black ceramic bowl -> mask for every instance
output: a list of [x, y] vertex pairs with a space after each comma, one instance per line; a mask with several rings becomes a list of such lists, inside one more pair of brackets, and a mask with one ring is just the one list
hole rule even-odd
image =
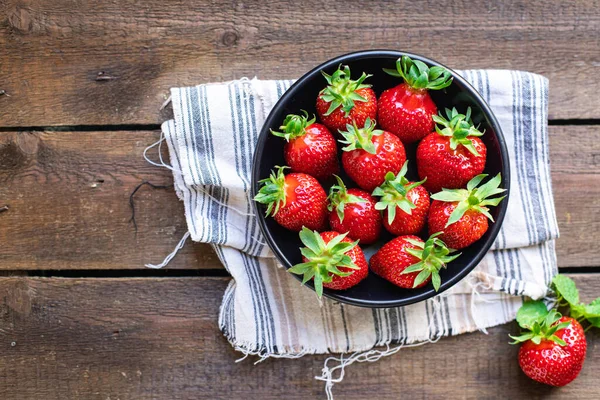
[[[422, 56], [396, 51], [375, 51], [357, 52], [341, 56], [324, 63], [304, 75], [287, 90], [273, 108], [265, 122], [257, 142], [252, 171], [252, 197], [259, 191], [259, 180], [267, 178], [275, 165], [285, 165], [283, 154], [284, 139], [270, 135], [270, 129], [278, 129], [287, 114], [298, 113], [303, 110], [316, 114], [315, 104], [318, 93], [327, 85], [320, 71], [332, 74], [340, 64], [349, 65], [354, 79], [358, 78], [363, 71], [374, 76], [367, 80], [378, 96], [385, 90], [401, 83], [403, 79], [393, 77], [383, 72], [382, 68], [395, 69], [395, 61], [403, 55], [420, 60], [430, 66], [442, 65]], [[482, 138], [488, 150], [485, 172], [491, 176], [502, 173], [502, 188], [510, 189], [509, 163], [505, 142], [499, 125], [490, 108], [472, 86], [450, 69], [454, 78], [453, 83], [446, 89], [430, 93], [439, 110], [455, 107], [461, 112], [465, 112], [467, 107], [471, 106], [473, 122], [486, 131]], [[437, 294], [430, 283], [421, 289], [401, 289], [371, 272], [368, 277], [356, 286], [344, 291], [324, 290], [324, 295], [343, 303], [366, 307], [384, 307], [403, 306], [430, 298]], [[442, 284], [438, 293], [448, 289], [465, 277], [482, 259], [496, 238], [505, 215], [508, 199], [504, 199], [498, 207], [492, 207], [491, 212], [495, 220], [482, 238], [471, 246], [462, 250], [462, 255], [441, 271]], [[265, 218], [266, 207], [255, 202], [255, 211], [262, 231], [268, 244], [280, 262], [287, 269], [301, 261], [300, 248], [302, 244], [297, 233], [289, 231], [278, 225], [272, 217]], [[406, 149], [409, 162], [408, 179], [417, 180], [415, 157], [416, 145], [408, 145]], [[376, 243], [362, 248], [368, 258], [393, 237], [383, 229], [382, 238]], [[350, 179], [344, 176], [344, 181], [349, 188], [356, 186]], [[330, 185], [323, 185], [327, 193]], [[312, 283], [306, 285], [312, 288]]]

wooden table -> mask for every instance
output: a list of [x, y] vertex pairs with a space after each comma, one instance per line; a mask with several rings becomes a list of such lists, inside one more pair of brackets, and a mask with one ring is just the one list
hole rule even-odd
[[[255, 367], [248, 359], [242, 363], [218, 330], [217, 317], [221, 296], [229, 278], [207, 245], [188, 243], [166, 270], [145, 270], [143, 263], [161, 261], [186, 231], [183, 209], [173, 190], [144, 187], [136, 194], [138, 233], [130, 222], [129, 194], [144, 179], [158, 185], [173, 185], [170, 172], [149, 165], [140, 157], [144, 148], [158, 139], [160, 123], [169, 117], [169, 110], [159, 110], [171, 87], [243, 77], [294, 78], [331, 56], [366, 48], [401, 49], [427, 55], [455, 68], [511, 68], [538, 72], [550, 78], [550, 146], [554, 191], [561, 233], [557, 246], [560, 270], [576, 279], [588, 301], [600, 293], [600, 269], [596, 251], [600, 237], [600, 97], [600, 14], [597, 1], [414, 1], [340, 2], [274, 0], [269, 3], [201, 1], [0, 0], [0, 208], [0, 251], [0, 399], [68, 399], [322, 398], [322, 383], [311, 379], [321, 371], [324, 355], [293, 360], [269, 360]], [[518, 329], [511, 323], [489, 331], [444, 339], [436, 344], [405, 351], [374, 364], [352, 366], [334, 392], [343, 399], [396, 398], [407, 392], [410, 398], [597, 398], [600, 335], [590, 332], [587, 362], [576, 384], [557, 391], [525, 379], [516, 362], [517, 347], [509, 346], [507, 334]]]

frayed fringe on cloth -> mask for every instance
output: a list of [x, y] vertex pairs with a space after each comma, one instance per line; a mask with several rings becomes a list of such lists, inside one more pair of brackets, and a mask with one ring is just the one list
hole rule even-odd
[[[328, 400], [333, 400], [333, 386], [343, 381], [346, 368], [355, 363], [376, 362], [382, 358], [397, 354], [401, 349], [417, 347], [430, 343], [435, 343], [444, 337], [440, 335], [433, 338], [415, 338], [399, 344], [390, 342], [383, 344], [384, 348], [380, 349], [371, 348], [357, 351], [350, 354], [342, 353], [337, 356], [328, 357], [325, 361], [320, 375], [313, 378], [325, 383], [325, 393]], [[275, 353], [269, 352], [265, 349], [252, 349], [253, 343], [238, 342], [221, 327], [224, 335], [236, 351], [244, 355], [235, 362], [242, 362], [251, 355], [259, 358], [254, 362], [254, 366], [270, 358], [281, 359], [296, 359], [307, 355], [324, 354], [316, 349], [305, 348], [300, 350], [281, 353]], [[492, 289], [487, 283], [480, 281], [474, 282], [473, 276], [468, 282], [472, 290], [471, 296], [474, 300], [476, 296], [485, 302], [490, 302], [480, 296], [479, 289]], [[471, 317], [480, 331], [487, 334], [486, 330], [477, 320], [477, 313], [475, 301], [471, 301]], [[452, 295], [445, 293], [434, 298], [434, 312], [441, 313], [441, 297]], [[427, 330], [431, 332], [433, 327], [433, 317]], [[226, 290], [226, 294], [234, 288], [234, 282]]]

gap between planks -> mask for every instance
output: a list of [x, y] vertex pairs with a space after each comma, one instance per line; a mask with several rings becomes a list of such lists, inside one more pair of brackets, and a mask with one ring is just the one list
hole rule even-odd
[[[28, 277], [51, 278], [124, 278], [162, 278], [207, 277], [211, 278], [220, 277], [232, 277], [225, 269], [166, 269], [162, 270], [150, 269], [142, 269], [138, 270], [130, 269], [124, 270], [10, 270], [0, 271], [0, 277]], [[571, 275], [588, 274], [600, 274], [600, 266], [594, 267], [569, 267], [559, 268], [559, 273], [567, 273]]]
[[[161, 126], [160, 124], [119, 124], [117, 125], [69, 125], [47, 126], [32, 126], [10, 127], [4, 127], [0, 126], [0, 132], [28, 132], [32, 131], [49, 132], [75, 132], [98, 131], [136, 131], [159, 130]], [[600, 125], [600, 118], [592, 119], [552, 119], [548, 121], [548, 126], [566, 126], [570, 125], [585, 126], [589, 126]]]

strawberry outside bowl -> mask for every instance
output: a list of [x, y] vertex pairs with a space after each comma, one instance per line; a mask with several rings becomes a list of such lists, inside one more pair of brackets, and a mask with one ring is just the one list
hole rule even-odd
[[[357, 306], [374, 308], [403, 306], [428, 299], [450, 288], [467, 276], [478, 264], [489, 250], [498, 234], [507, 209], [510, 184], [510, 172], [508, 155], [504, 138], [498, 122], [490, 108], [475, 89], [463, 78], [449, 68], [423, 56], [398, 51], [371, 50], [346, 54], [323, 63], [301, 77], [285, 92], [270, 112], [259, 135], [254, 156], [252, 174], [252, 197], [256, 196], [260, 188], [260, 180], [267, 178], [274, 167], [285, 165], [283, 152], [284, 140], [271, 134], [270, 129], [277, 130], [288, 114], [298, 114], [304, 109], [311, 115], [316, 114], [315, 105], [318, 94], [327, 85], [321, 71], [331, 74], [342, 64], [350, 67], [354, 80], [363, 72], [373, 75], [365, 82], [370, 84], [378, 97], [385, 90], [400, 84], [402, 80], [384, 73], [382, 68], [395, 69], [396, 60], [405, 55], [431, 66], [441, 66], [447, 68], [453, 77], [452, 84], [443, 90], [431, 91], [431, 96], [439, 111], [455, 107], [462, 112], [470, 106], [473, 122], [486, 132], [481, 138], [487, 148], [487, 158], [484, 173], [492, 177], [501, 172], [502, 178], [501, 188], [505, 188], [507, 197], [496, 207], [490, 208], [490, 213], [494, 218], [483, 237], [470, 246], [461, 250], [462, 255], [440, 271], [441, 285], [437, 293], [430, 284], [418, 289], [403, 289], [370, 272], [368, 277], [352, 288], [340, 291], [325, 288], [323, 295], [340, 302]], [[253, 202], [259, 225], [267, 243], [281, 264], [287, 269], [303, 261], [299, 250], [302, 246], [298, 233], [284, 229], [271, 217], [265, 217], [266, 206]], [[417, 143], [405, 145], [409, 168], [407, 179], [418, 182], [415, 158]], [[394, 237], [384, 229], [378, 242], [362, 247], [367, 260]], [[341, 176], [348, 188], [357, 187], [342, 171]], [[326, 193], [335, 181], [322, 182]], [[314, 290], [313, 282], [309, 281], [305, 286]], [[425, 240], [428, 235], [424, 232], [420, 236]], [[306, 295], [315, 296], [307, 288]], [[300, 281], [302, 277], [291, 273]]]

